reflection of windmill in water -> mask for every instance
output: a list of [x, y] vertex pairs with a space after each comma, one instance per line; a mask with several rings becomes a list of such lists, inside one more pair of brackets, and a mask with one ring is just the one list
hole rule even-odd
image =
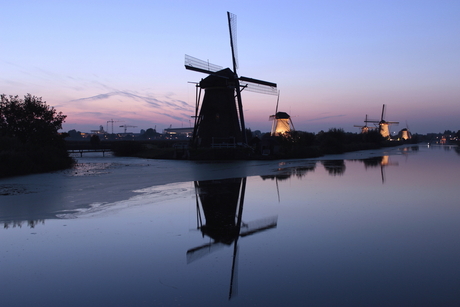
[[[269, 229], [277, 227], [277, 216], [246, 223], [242, 222], [242, 217], [246, 182], [246, 178], [235, 178], [233, 179], [195, 181], [197, 216], [197, 228], [201, 230], [203, 236], [207, 236], [214, 241], [194, 248], [187, 251], [187, 263], [190, 263], [203, 257], [225, 246], [231, 246], [233, 243], [233, 258], [232, 263], [229, 295], [229, 299], [237, 293], [237, 277], [238, 238], [250, 235]], [[200, 207], [200, 202], [205, 219], [205, 225], [203, 222]]]
[[[193, 146], [208, 147], [234, 147], [238, 144], [247, 144], [241, 92], [244, 89], [251, 91], [272, 94], [276, 94], [276, 84], [274, 83], [241, 76], [236, 75], [238, 67], [236, 49], [236, 16], [227, 11], [233, 67], [233, 71], [229, 68], [222, 69], [222, 67], [185, 55], [185, 68], [210, 75], [201, 80], [197, 86], [197, 97], [196, 101], [194, 129], [192, 142]], [[200, 109], [201, 90], [204, 88], [205, 92]], [[198, 87], [200, 90], [198, 94]]]
[[357, 127], [361, 129], [361, 133], [367, 133], [371, 130], [373, 130], [377, 128], [375, 127], [370, 127], [366, 124], [369, 122], [368, 119], [368, 115], [366, 114], [364, 122], [365, 123], [364, 126], [360, 125], [354, 125], [354, 127]]
[[278, 202], [280, 202], [280, 193], [279, 188], [278, 181], [282, 181], [287, 180], [293, 175], [299, 178], [305, 177], [307, 173], [315, 170], [316, 166], [316, 161], [308, 161], [306, 165], [302, 166], [295, 167], [291, 167], [284, 169], [280, 168], [277, 170], [282, 172], [274, 175], [262, 175], [260, 176], [264, 181], [268, 179], [273, 180], [275, 180], [276, 187], [278, 198]]
[[275, 112], [275, 114], [270, 116], [268, 119], [273, 121], [271, 132], [271, 136], [280, 135], [285, 134], [283, 133], [288, 133], [295, 130], [294, 127], [293, 123], [290, 116], [285, 112], [278, 112], [279, 98], [279, 91], [278, 93], [278, 97]]
[[390, 125], [394, 124], [398, 126], [399, 122], [387, 121], [384, 120], [385, 112], [385, 104], [383, 104], [382, 110], [381, 117], [380, 121], [372, 120], [367, 120], [367, 122], [372, 123], [378, 124], [379, 129], [380, 133], [384, 138], [389, 139], [391, 135], [390, 133], [389, 126]]
[[389, 158], [389, 154], [384, 156], [379, 157], [375, 157], [359, 160], [364, 163], [365, 167], [365, 168], [372, 167], [376, 167], [380, 166], [382, 182], [382, 184], [385, 183], [385, 175], [384, 168], [388, 166], [397, 166], [400, 164], [396, 162], [391, 162]]

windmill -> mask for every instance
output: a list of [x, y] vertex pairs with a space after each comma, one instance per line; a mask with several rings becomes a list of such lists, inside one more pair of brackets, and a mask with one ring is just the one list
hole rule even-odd
[[273, 121], [271, 132], [271, 136], [280, 135], [295, 130], [291, 119], [287, 112], [278, 112], [279, 98], [279, 91], [278, 93], [278, 97], [275, 111], [275, 115], [271, 115], [268, 119]]
[[406, 123], [406, 128], [403, 128], [399, 133], [399, 138], [403, 140], [408, 140], [412, 138], [412, 135], [409, 129], [409, 127], [407, 123], [407, 120]]
[[373, 120], [369, 120], [366, 122], [374, 123], [378, 124], [380, 133], [384, 138], [388, 139], [390, 138], [390, 134], [389, 125], [393, 124], [397, 125], [400, 123], [398, 122], [385, 121], [384, 119], [385, 113], [385, 104], [383, 104], [382, 110], [381, 117], [380, 121]]
[[369, 122], [368, 119], [368, 115], [366, 114], [364, 122], [365, 124], [364, 126], [360, 125], [354, 125], [354, 127], [357, 127], [361, 129], [361, 133], [368, 133], [370, 129], [371, 130], [375, 129], [377, 127], [370, 127], [366, 124]]
[[[224, 144], [234, 147], [238, 144], [247, 144], [244, 118], [241, 91], [245, 89], [249, 91], [271, 94], [276, 94], [276, 89], [277, 85], [274, 83], [246, 77], [238, 76], [237, 71], [238, 67], [236, 49], [236, 15], [227, 12], [233, 68], [233, 71], [229, 68], [222, 69], [222, 67], [187, 55], [185, 55], [185, 67], [186, 69], [208, 74], [208, 76], [200, 81], [197, 85], [197, 97], [196, 101], [194, 130], [192, 141], [193, 146], [198, 147], [220, 147]], [[204, 88], [205, 93], [200, 107], [201, 92]]]
[[[277, 216], [246, 223], [242, 223], [242, 217], [246, 182], [246, 178], [231, 178], [233, 179], [195, 181], [196, 202], [197, 214], [197, 228], [201, 231], [203, 236], [207, 236], [213, 240], [212, 242], [190, 249], [186, 252], [187, 262], [189, 264], [225, 246], [231, 246], [233, 243], [233, 255], [231, 271], [229, 294], [229, 300], [237, 293], [237, 277], [238, 241], [240, 237], [248, 236], [277, 226]], [[206, 220], [204, 225], [201, 214], [202, 210]]]

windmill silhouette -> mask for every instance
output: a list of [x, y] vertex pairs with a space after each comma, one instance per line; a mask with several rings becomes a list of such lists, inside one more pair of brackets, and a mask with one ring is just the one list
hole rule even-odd
[[[241, 94], [241, 91], [245, 89], [249, 91], [271, 94], [276, 94], [276, 83], [269, 82], [242, 76], [238, 76], [237, 72], [238, 64], [236, 49], [236, 15], [227, 12], [233, 68], [233, 71], [229, 68], [222, 69], [222, 67], [187, 55], [185, 55], [185, 67], [186, 69], [208, 74], [208, 76], [200, 81], [197, 85], [197, 92], [194, 129], [192, 143], [194, 147], [235, 147], [239, 145], [247, 144], [246, 132]], [[201, 92], [204, 88], [205, 93], [200, 107]]]
[[368, 133], [370, 129], [371, 130], [375, 129], [377, 127], [370, 127], [366, 124], [369, 122], [368, 119], [368, 115], [366, 114], [364, 122], [365, 123], [364, 126], [360, 125], [354, 125], [354, 127], [357, 127], [361, 129], [361, 133]]
[[384, 120], [385, 112], [385, 104], [383, 104], [382, 110], [381, 117], [380, 121], [372, 120], [367, 120], [368, 123], [371, 123], [378, 124], [380, 134], [381, 134], [383, 138], [389, 139], [391, 135], [390, 133], [389, 126], [390, 125], [394, 124], [398, 126], [399, 122], [390, 121], [386, 121]]
[[[277, 216], [246, 223], [242, 222], [243, 207], [246, 184], [246, 178], [231, 178], [233, 179], [195, 181], [196, 202], [197, 216], [197, 228], [201, 231], [203, 236], [207, 236], [214, 241], [188, 250], [186, 254], [188, 264], [193, 262], [223, 247], [233, 245], [233, 254], [229, 292], [229, 300], [237, 294], [237, 284], [238, 242], [239, 238], [251, 235], [277, 226]], [[205, 217], [205, 225], [203, 222], [201, 212], [202, 210]]]
[[278, 94], [277, 103], [276, 105], [275, 114], [270, 116], [268, 119], [273, 121], [271, 132], [271, 136], [280, 135], [295, 130], [291, 118], [288, 113], [284, 112], [278, 112], [279, 98], [279, 91]]

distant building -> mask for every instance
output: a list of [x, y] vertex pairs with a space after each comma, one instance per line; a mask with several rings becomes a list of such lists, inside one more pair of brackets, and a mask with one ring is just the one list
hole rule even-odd
[[192, 137], [193, 133], [193, 127], [189, 127], [187, 128], [170, 128], [164, 129], [163, 133], [166, 139], [187, 139]]
[[108, 132], [104, 131], [102, 124], [101, 126], [100, 124], [99, 129], [100, 130], [91, 130], [91, 133], [96, 134], [105, 134]]

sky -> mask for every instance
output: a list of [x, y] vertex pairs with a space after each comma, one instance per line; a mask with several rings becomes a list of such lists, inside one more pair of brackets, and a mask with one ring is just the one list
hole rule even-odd
[[[360, 132], [354, 125], [362, 125], [366, 115], [371, 119], [380, 119], [383, 104], [387, 105], [384, 120], [399, 121], [399, 125], [390, 127], [392, 132], [408, 127], [414, 133], [422, 134], [460, 129], [460, 1], [450, 0], [380, 0], [230, 1], [154, 1], [150, 0], [114, 1], [83, 0], [51, 1], [0, 0], [3, 15], [0, 19], [0, 94], [24, 96], [28, 93], [39, 97], [67, 116], [62, 131], [74, 129], [85, 132], [103, 127], [111, 132], [111, 120], [115, 121], [114, 132], [123, 132], [121, 125], [129, 125], [128, 131], [137, 132], [141, 129], [156, 128], [159, 132], [168, 127], [190, 127], [195, 104], [195, 84], [207, 75], [183, 68], [185, 54], [225, 67], [232, 67], [227, 11], [237, 15], [237, 44], [239, 75], [277, 83], [279, 92], [279, 110], [289, 113], [296, 129], [315, 133], [332, 128], [341, 128], [349, 132]], [[253, 130], [270, 131], [271, 123], [268, 119], [275, 112], [277, 96], [242, 91], [246, 127]]]

